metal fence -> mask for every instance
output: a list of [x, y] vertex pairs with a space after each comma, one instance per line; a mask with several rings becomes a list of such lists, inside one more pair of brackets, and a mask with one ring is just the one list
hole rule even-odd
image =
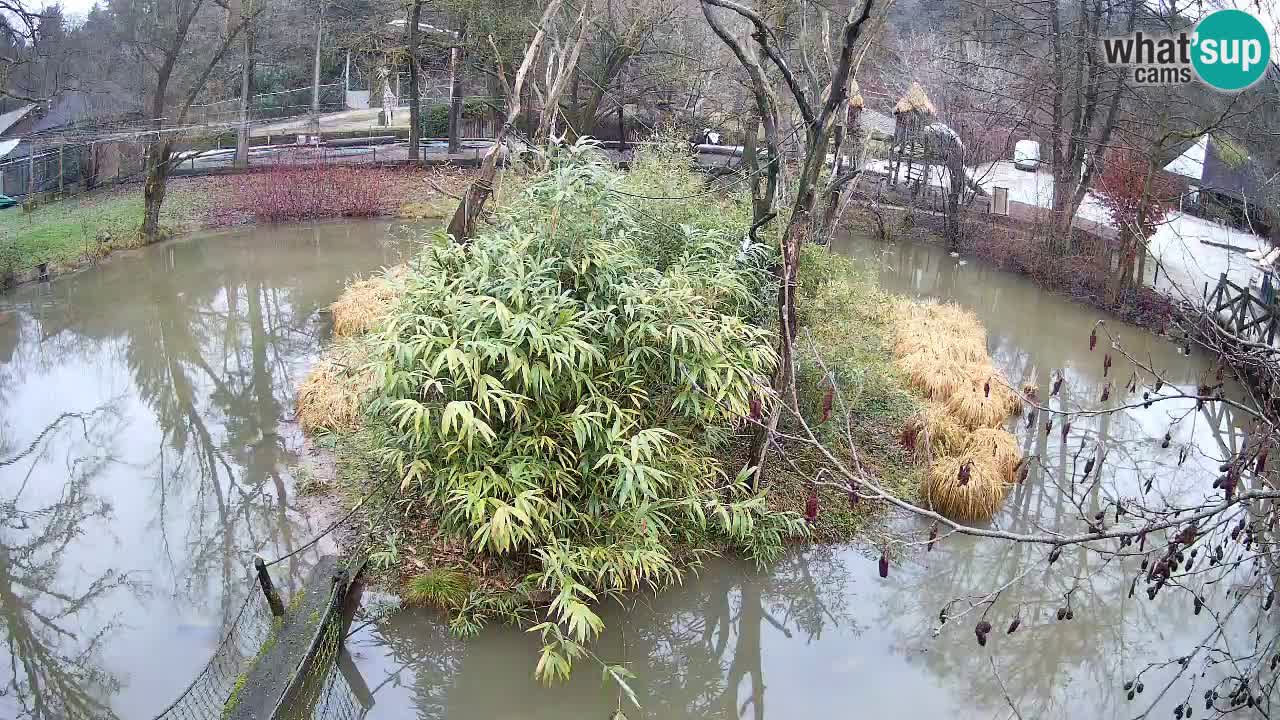
[[[313, 582], [331, 579], [334, 585], [324, 596], [324, 626], [314, 631], [315, 640], [307, 649], [295, 672], [286, 677], [265, 676], [269, 683], [282, 682], [273, 717], [258, 720], [361, 720], [373, 705], [372, 695], [344, 648], [348, 627], [360, 603], [360, 575], [367, 559], [368, 547], [359, 545], [342, 558], [322, 557], [313, 570]], [[235, 715], [240, 697], [259, 661], [266, 662], [273, 648], [286, 640], [272, 636], [290, 627], [290, 618], [273, 616], [256, 573], [245, 583], [245, 598], [207, 664], [170, 705], [157, 715], [153, 720], [226, 720]], [[260, 566], [257, 572], [264, 573], [266, 586], [270, 584], [266, 569], [315, 546], [322, 538], [352, 522], [359, 522], [355, 515], [371, 498], [385, 491], [389, 484], [385, 483], [372, 489], [351, 511], [292, 552]], [[304, 631], [315, 623], [303, 615], [307, 605], [306, 593], [317, 591], [319, 587], [297, 588], [293, 600], [301, 600], [294, 609], [293, 626]], [[240, 707], [241, 713], [252, 708]]]
[[221, 642], [205, 667], [172, 704], [156, 716], [155, 720], [223, 720], [228, 703], [245, 674], [269, 637], [272, 629], [272, 618], [261, 595], [250, 585], [246, 585], [246, 597]]
[[[253, 95], [249, 107], [250, 122], [281, 119], [305, 115], [312, 111], [315, 87], [309, 86], [282, 91]], [[231, 123], [239, 121], [240, 103], [238, 97], [206, 104], [191, 106], [190, 119], [194, 124]], [[319, 106], [321, 112], [336, 112], [344, 109], [346, 100], [344, 86], [339, 82], [319, 86]]]

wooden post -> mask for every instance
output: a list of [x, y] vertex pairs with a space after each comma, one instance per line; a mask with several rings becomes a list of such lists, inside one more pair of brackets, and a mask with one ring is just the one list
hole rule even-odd
[[266, 567], [264, 559], [260, 556], [255, 556], [254, 560], [254, 564], [261, 588], [267, 600], [273, 616], [284, 617], [284, 606], [280, 597], [274, 586]]
[[58, 151], [59, 175], [59, 196], [65, 195], [64, 170], [64, 145], [60, 144]]
[[619, 87], [617, 117], [617, 121], [619, 140], [619, 148], [621, 152], [627, 151], [624, 110], [625, 98], [623, 91], [623, 81], [620, 74], [618, 79]]
[[37, 143], [33, 140], [30, 145], [29, 149], [28, 166], [28, 183], [27, 200], [30, 201], [34, 200], [35, 184], [35, 156], [37, 149]]

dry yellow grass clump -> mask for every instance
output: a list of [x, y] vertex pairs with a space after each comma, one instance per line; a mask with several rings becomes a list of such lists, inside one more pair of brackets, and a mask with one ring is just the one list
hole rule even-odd
[[368, 353], [360, 338], [376, 328], [391, 312], [402, 289], [402, 282], [407, 272], [407, 266], [398, 265], [387, 269], [377, 276], [351, 282], [331, 307], [335, 343], [329, 347], [309, 372], [300, 386], [296, 402], [298, 419], [304, 430], [309, 433], [319, 430], [338, 431], [355, 431], [362, 420], [362, 401], [378, 382], [375, 371], [368, 366]]
[[971, 430], [982, 428], [998, 427], [1010, 416], [1018, 413], [1021, 408], [1020, 399], [1000, 380], [994, 377], [990, 380], [978, 381], [971, 380], [951, 395], [946, 402], [946, 406], [957, 420]]
[[309, 372], [299, 388], [297, 399], [297, 417], [304, 431], [311, 433], [319, 430], [338, 431], [352, 431], [358, 428], [361, 417], [361, 404], [365, 395], [375, 387], [377, 380], [374, 370], [366, 366], [367, 357], [359, 342], [343, 341], [331, 347]]
[[928, 399], [924, 410], [909, 422], [901, 439], [918, 461], [931, 463], [924, 479], [924, 498], [935, 510], [964, 521], [988, 520], [999, 508], [1013, 482], [1020, 456], [1014, 437], [1001, 427], [1007, 419], [1021, 410], [1021, 401], [987, 354], [985, 329], [973, 313], [955, 305], [902, 301], [895, 306], [895, 356], [911, 387]]
[[[987, 456], [967, 452], [960, 455], [943, 457], [935, 461], [926, 472], [922, 486], [923, 496], [927, 504], [951, 518], [966, 522], [982, 521], [991, 518], [1000, 508], [1012, 485], [1007, 477], [1000, 473]], [[962, 476], [961, 468], [966, 466], [969, 470]]]
[[901, 358], [920, 353], [930, 353], [947, 357], [953, 363], [982, 363], [989, 362], [986, 346], [986, 333], [980, 322], [972, 312], [954, 305], [931, 302], [900, 301], [894, 309], [898, 327], [895, 335], [894, 352]]
[[387, 269], [380, 275], [351, 283], [331, 306], [334, 334], [338, 337], [356, 337], [367, 333], [389, 315], [398, 295], [398, 285], [406, 270], [405, 266], [401, 265]]
[[1012, 483], [1016, 471], [1021, 460], [1021, 454], [1013, 435], [1001, 429], [984, 428], [974, 431], [969, 437], [965, 452], [992, 465], [1007, 482]]
[[956, 454], [964, 450], [969, 441], [970, 434], [968, 430], [954, 419], [943, 405], [926, 401], [922, 410], [906, 422], [902, 438], [902, 444], [913, 452], [915, 462], [926, 463], [932, 461], [935, 457]]

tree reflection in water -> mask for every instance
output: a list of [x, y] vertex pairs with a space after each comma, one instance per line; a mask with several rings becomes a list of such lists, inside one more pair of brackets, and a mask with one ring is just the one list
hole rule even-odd
[[[1120, 683], [1150, 663], [1184, 655], [1201, 636], [1206, 617], [1195, 617], [1187, 598], [1166, 593], [1153, 601], [1128, 596], [1139, 561], [1085, 556], [1083, 549], [1065, 552], [1050, 570], [1043, 561], [1043, 552], [1027, 545], [995, 543], [950, 536], [919, 560], [927, 566], [891, 573], [880, 622], [895, 624], [907, 647], [929, 650], [923, 657], [932, 674], [981, 706], [1007, 714], [1006, 691], [1025, 717], [1128, 717], [1143, 709], [1126, 705]], [[1243, 441], [1236, 419], [1186, 400], [1093, 417], [1076, 416], [1068, 437], [1063, 435], [1060, 416], [1047, 433], [1043, 417], [1011, 423], [1026, 456], [1038, 458], [1025, 482], [1014, 489], [993, 524], [1011, 532], [1033, 533], [1064, 518], [1093, 516], [1116, 499], [1142, 496], [1148, 480], [1159, 475], [1158, 491], [1172, 495], [1200, 492], [1216, 477], [1218, 465], [1236, 452]], [[1015, 385], [1035, 381], [1041, 397], [1058, 409], [1073, 410], [1094, 406], [1107, 383], [1128, 384], [1128, 375], [1104, 372], [1101, 347], [1095, 353], [1086, 341], [1100, 313], [1040, 290], [1025, 278], [996, 271], [978, 262], [963, 263], [936, 247], [906, 243], [887, 245], [860, 238], [845, 238], [843, 252], [869, 261], [885, 290], [957, 302], [975, 312], [988, 328], [987, 345], [996, 363]], [[1167, 381], [1192, 390], [1210, 370], [1207, 358], [1186, 356], [1163, 338], [1108, 320], [1114, 332], [1123, 334], [1126, 348], [1161, 369]], [[985, 648], [978, 649], [972, 631], [986, 605], [965, 616], [971, 601], [980, 603], [1002, 588], [986, 616], [996, 628]], [[1086, 491], [1080, 486], [1084, 464], [1102, 446], [1107, 450]], [[1052, 372], [1065, 376], [1060, 394], [1051, 398]], [[1004, 630], [1015, 615], [1021, 620], [1019, 633], [1009, 638]], [[1055, 614], [1069, 606], [1075, 619], [1059, 623]], [[1164, 450], [1155, 440], [1170, 431], [1173, 447]], [[1162, 713], [1184, 698], [1180, 692], [1171, 692]], [[939, 613], [945, 606], [951, 621], [939, 631]], [[988, 654], [1001, 673], [998, 680], [983, 656]]]
[[[109, 596], [114, 575], [77, 592], [65, 587], [35, 603], [37, 610], [56, 600], [74, 606], [85, 622], [72, 633], [91, 645], [92, 653], [118, 663], [102, 683], [94, 673], [70, 674], [65, 682], [80, 685], [79, 695], [100, 703], [90, 716], [101, 716], [109, 703], [122, 717], [149, 717], [188, 684], [222, 634], [222, 627], [251, 586], [248, 568], [252, 553], [285, 556], [314, 532], [297, 510], [290, 473], [300, 442], [290, 423], [296, 379], [320, 347], [325, 327], [322, 313], [351, 274], [395, 261], [399, 242], [386, 243], [385, 223], [254, 229], [168, 243], [52, 283], [24, 287], [0, 300], [0, 458], [19, 452], [41, 428], [31, 426], [64, 411], [75, 412], [119, 394], [110, 464], [89, 443], [68, 441], [66, 462], [39, 451], [27, 457], [25, 471], [0, 466], [0, 492], [13, 491], [29, 474], [33, 486], [54, 492], [65, 483], [69, 497], [109, 496], [116, 505], [112, 516], [90, 513], [80, 523], [92, 538], [70, 531], [40, 567], [49, 579], [77, 572], [110, 564], [147, 584], [134, 603]], [[319, 550], [309, 550], [278, 566], [277, 580], [285, 593], [300, 585]], [[15, 684], [50, 685], [17, 665]], [[69, 617], [55, 607], [47, 617], [61, 627]], [[7, 695], [0, 695], [0, 717], [6, 717]], [[85, 653], [58, 648], [72, 661]], [[22, 525], [17, 515], [2, 527]], [[70, 702], [76, 693], [56, 691]], [[76, 717], [59, 709], [52, 717]]]
[[0, 692], [0, 708], [6, 717], [39, 720], [83, 720], [113, 717], [106, 700], [120, 687], [118, 677], [98, 667], [103, 644], [117, 626], [114, 620], [86, 634], [81, 625], [95, 602], [118, 591], [137, 589], [127, 574], [109, 570], [81, 587], [62, 577], [61, 568], [69, 547], [84, 533], [88, 521], [110, 519], [111, 506], [88, 490], [94, 478], [112, 462], [110, 435], [119, 418], [108, 406], [77, 417], [63, 416], [43, 430], [23, 451], [0, 459], [0, 468], [9, 468], [15, 478], [25, 466], [42, 460], [53, 440], [61, 433], [79, 433], [84, 446], [98, 451], [91, 455], [73, 454], [65, 459], [69, 477], [54, 502], [27, 499], [29, 478], [6, 487], [0, 503], [0, 624], [3, 628], [5, 657], [0, 664], [3, 688]]
[[541, 688], [531, 675], [538, 647], [537, 639], [511, 627], [493, 627], [464, 642], [451, 637], [441, 619], [426, 611], [405, 611], [355, 636], [351, 643], [353, 654], [374, 691], [373, 718], [607, 718], [619, 707], [630, 716], [673, 718], [764, 718], [766, 708], [765, 635], [781, 635], [785, 642], [814, 643], [833, 627], [848, 635], [859, 632], [849, 610], [849, 576], [843, 560], [835, 548], [819, 548], [789, 555], [767, 572], [729, 561], [714, 561], [699, 577], [655, 597], [637, 598], [627, 608], [609, 608], [605, 623], [611, 629], [594, 650], [606, 661], [623, 663], [637, 676], [632, 684], [642, 709], [637, 711], [610, 685], [602, 684], [594, 668], [583, 661], [566, 687]]

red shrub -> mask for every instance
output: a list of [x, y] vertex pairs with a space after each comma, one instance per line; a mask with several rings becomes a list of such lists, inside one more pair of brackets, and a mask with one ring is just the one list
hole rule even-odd
[[263, 222], [280, 222], [343, 217], [368, 217], [388, 214], [397, 208], [403, 193], [404, 174], [385, 168], [363, 168], [351, 165], [282, 165], [267, 170], [239, 176], [235, 185], [236, 205]]
[[[1148, 157], [1130, 148], [1117, 148], [1107, 154], [1104, 171], [1098, 181], [1096, 190], [1101, 202], [1110, 212], [1112, 224], [1119, 228], [1131, 228], [1143, 238], [1150, 237], [1172, 208], [1179, 189], [1175, 182], [1158, 171], [1151, 169]], [[1145, 198], [1146, 210], [1141, 227], [1138, 226], [1139, 212]], [[1147, 173], [1152, 174], [1147, 187]], [[1144, 199], [1144, 186], [1147, 191]]]

